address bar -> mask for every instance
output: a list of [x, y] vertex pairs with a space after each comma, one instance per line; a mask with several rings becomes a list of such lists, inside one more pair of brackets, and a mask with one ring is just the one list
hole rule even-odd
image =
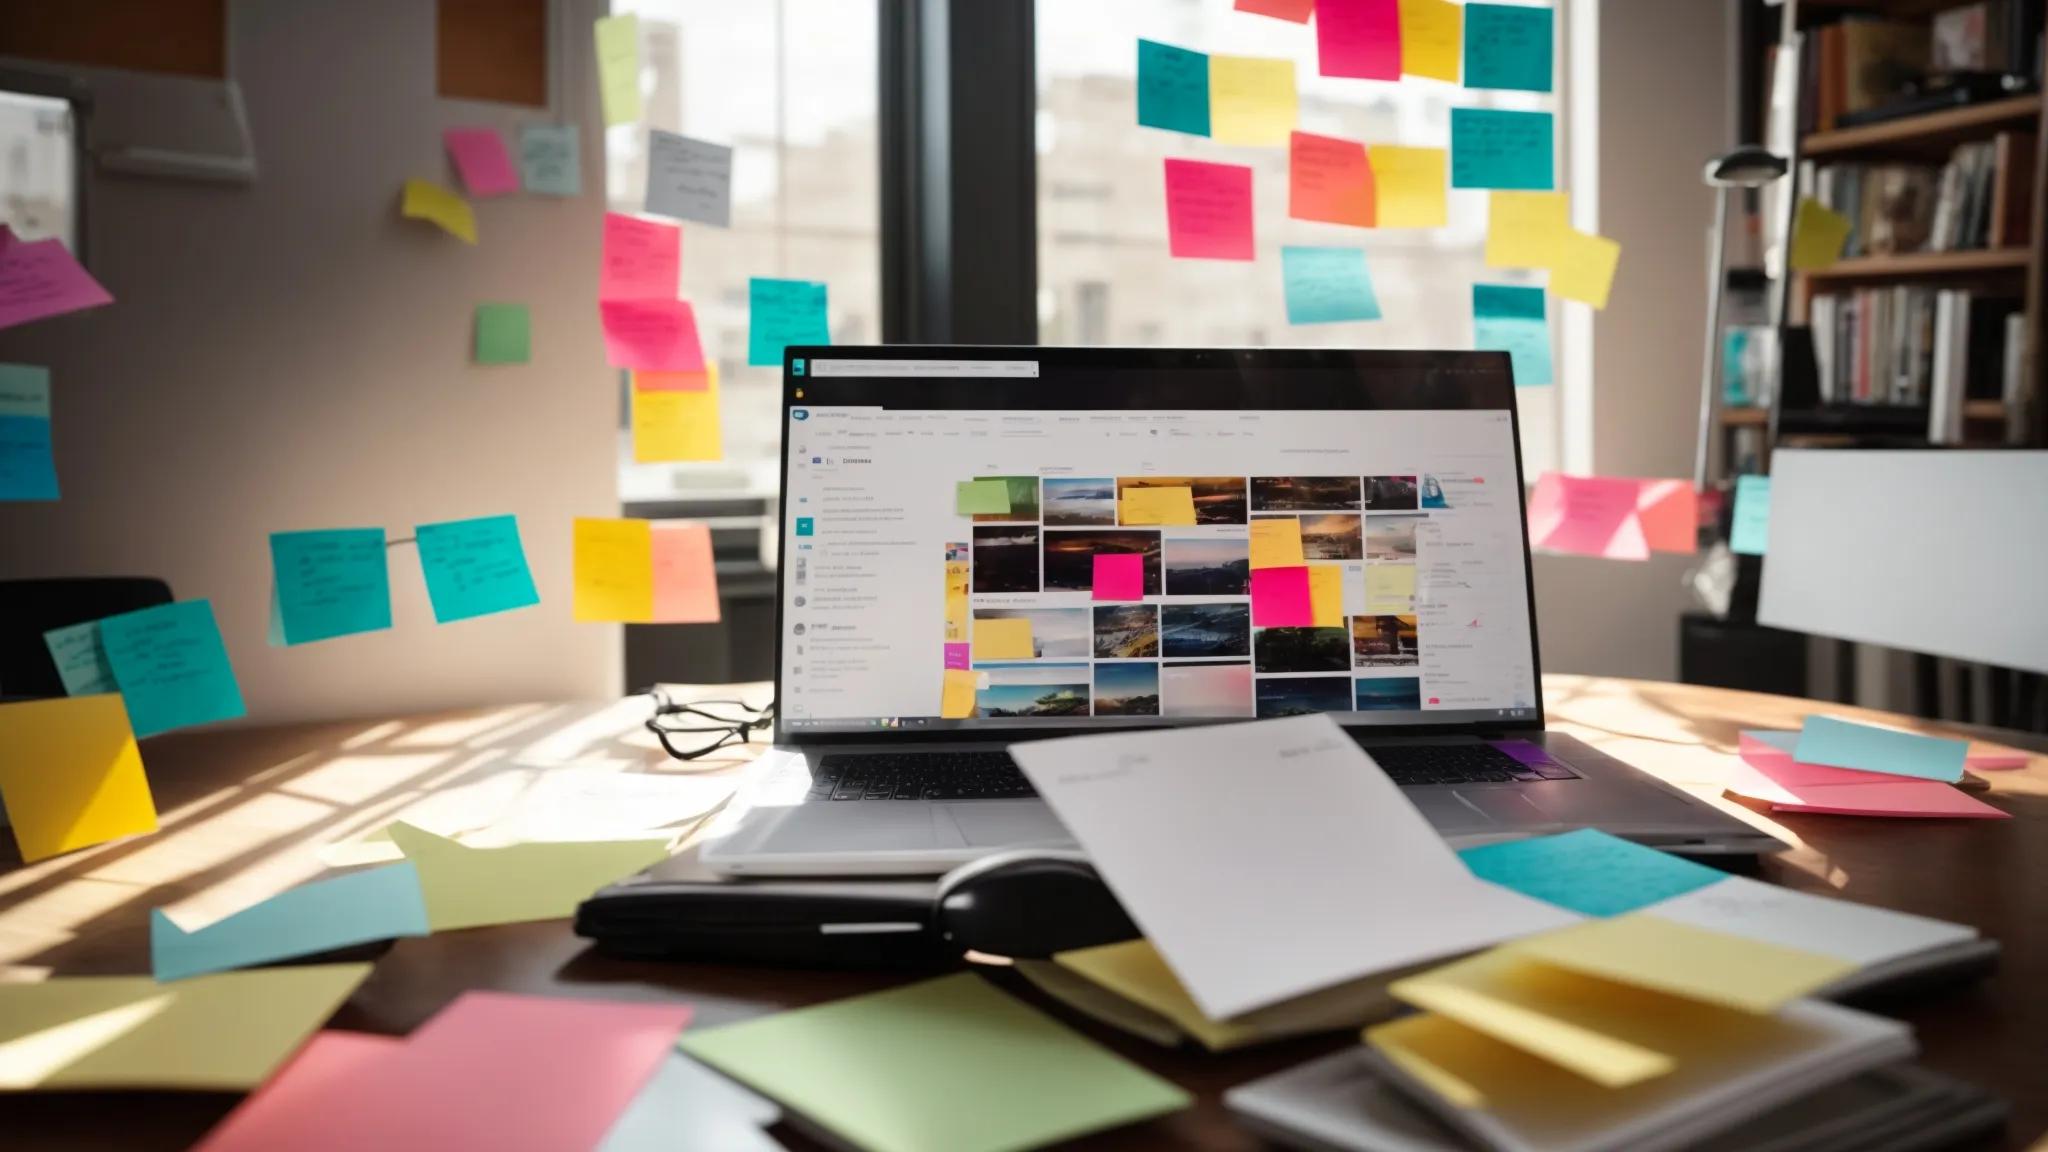
[[1036, 378], [1039, 374], [1037, 361], [993, 360], [830, 359], [816, 359], [811, 362], [811, 376], [818, 377], [982, 378]]

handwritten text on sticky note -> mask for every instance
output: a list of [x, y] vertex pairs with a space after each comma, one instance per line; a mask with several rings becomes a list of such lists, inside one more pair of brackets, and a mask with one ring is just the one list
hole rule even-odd
[[1381, 314], [1362, 248], [1285, 246], [1282, 250], [1283, 290], [1289, 324], [1303, 324], [1378, 320]]
[[241, 717], [246, 709], [209, 600], [200, 599], [159, 606], [107, 618], [100, 625], [108, 660], [125, 700], [135, 733], [140, 738], [176, 728]]
[[732, 171], [732, 148], [655, 129], [650, 129], [645, 211], [654, 214], [727, 228], [730, 222]]
[[1210, 135], [1209, 57], [1203, 53], [1139, 38], [1138, 43], [1138, 121], [1140, 125], [1201, 136]]
[[781, 366], [785, 349], [791, 345], [822, 345], [830, 343], [827, 307], [827, 285], [819, 282], [756, 277], [749, 280], [749, 343], [748, 364], [755, 366]]
[[437, 623], [448, 623], [535, 605], [540, 601], [522, 546], [516, 518], [512, 514], [420, 525], [415, 533], [423, 575]]
[[1170, 254], [1174, 257], [1252, 261], [1253, 257], [1252, 171], [1249, 167], [1170, 158], [1163, 161], [1164, 167]]
[[1472, 108], [1453, 108], [1451, 112], [1451, 186], [1458, 188], [1486, 188], [1546, 190], [1554, 188], [1554, 115], [1548, 112], [1529, 112]]

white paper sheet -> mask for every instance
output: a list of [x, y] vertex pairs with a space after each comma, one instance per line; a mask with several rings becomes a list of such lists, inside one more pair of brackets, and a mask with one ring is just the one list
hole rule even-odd
[[1642, 909], [1658, 917], [1778, 945], [1840, 958], [1866, 967], [1975, 939], [1978, 933], [1971, 927], [1809, 894], [1740, 877], [1732, 877]]

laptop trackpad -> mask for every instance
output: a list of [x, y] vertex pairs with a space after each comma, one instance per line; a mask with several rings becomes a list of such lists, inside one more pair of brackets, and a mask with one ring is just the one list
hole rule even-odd
[[1404, 793], [1440, 834], [1449, 835], [1492, 829], [1496, 822], [1488, 815], [1464, 800], [1451, 790], [1439, 788], [1410, 789]]
[[783, 849], [813, 853], [880, 851], [915, 851], [959, 847], [959, 837], [933, 804], [857, 801], [853, 802], [803, 804], [790, 807], [777, 819], [770, 840]]
[[954, 821], [968, 845], [974, 847], [995, 847], [1009, 845], [1072, 844], [1072, 837], [1044, 802], [998, 801], [1000, 802], [939, 804], [935, 806]]

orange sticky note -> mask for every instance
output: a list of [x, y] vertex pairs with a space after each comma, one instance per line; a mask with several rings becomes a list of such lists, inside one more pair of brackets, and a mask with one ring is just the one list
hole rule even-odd
[[1637, 513], [1648, 548], [1655, 552], [1694, 554], [1697, 549], [1698, 514], [1697, 493], [1688, 481], [1651, 479], [1641, 481], [1637, 501]]
[[1603, 237], [1574, 229], [1562, 233], [1557, 261], [1551, 268], [1550, 288], [1556, 295], [1588, 304], [1597, 309], [1605, 309], [1621, 251], [1619, 243]]
[[651, 555], [653, 587], [652, 616], [655, 623], [713, 623], [721, 620], [720, 605], [710, 526], [699, 522], [658, 522], [651, 526]]
[[31, 862], [125, 836], [157, 830], [157, 815], [123, 699], [118, 693], [21, 702], [0, 707], [0, 791], [24, 862]]
[[1367, 152], [1374, 179], [1376, 226], [1384, 228], [1432, 228], [1445, 226], [1447, 222], [1448, 151], [1444, 149], [1374, 145]]
[[712, 376], [716, 371], [715, 366], [708, 364], [703, 371], [635, 371], [630, 374], [634, 389], [640, 391], [704, 392], [709, 390]]
[[1298, 567], [1305, 564], [1298, 518], [1290, 517], [1255, 519], [1250, 522], [1250, 567], [1254, 570], [1279, 567]]
[[1313, 10], [1314, 0], [1235, 0], [1234, 6], [1237, 11], [1267, 16], [1296, 23], [1307, 23]]
[[971, 670], [959, 669], [948, 669], [944, 671], [940, 714], [942, 718], [966, 718], [974, 715], [976, 675]]
[[574, 620], [593, 622], [651, 622], [654, 602], [651, 522], [634, 519], [577, 518], [573, 524], [573, 584], [572, 611]]
[[1173, 257], [1251, 261], [1254, 257], [1252, 171], [1248, 166], [1166, 158], [1164, 166], [1170, 253]]
[[1375, 225], [1373, 174], [1363, 143], [1300, 132], [1290, 134], [1289, 173], [1289, 217], [1366, 227]]
[[1343, 568], [1333, 565], [1317, 565], [1308, 567], [1312, 618], [1312, 627], [1343, 627], [1342, 588]]
[[992, 660], [1033, 659], [1036, 655], [1031, 623], [1029, 617], [1007, 618], [978, 617], [972, 623], [972, 660]]

